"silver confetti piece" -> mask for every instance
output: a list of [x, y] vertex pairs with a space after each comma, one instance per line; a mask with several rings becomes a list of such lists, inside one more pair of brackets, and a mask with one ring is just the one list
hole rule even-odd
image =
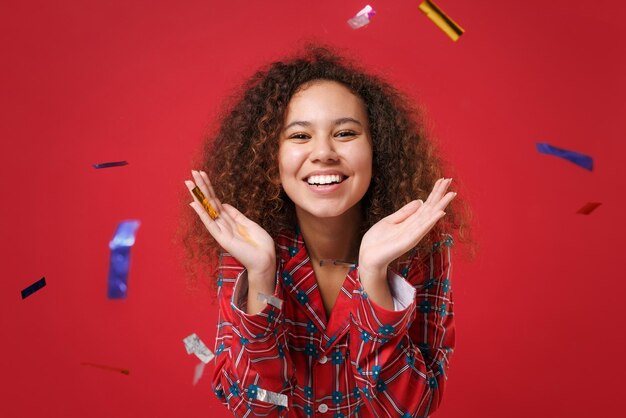
[[193, 382], [193, 385], [196, 385], [203, 375], [204, 369], [206, 364], [203, 362], [199, 362], [195, 369], [195, 370]]
[[283, 301], [280, 299], [272, 295], [266, 295], [262, 293], [258, 293], [257, 298], [258, 301], [261, 301], [266, 303], [279, 309], [283, 309], [282, 308]]
[[209, 362], [214, 356], [214, 355], [207, 347], [199, 338], [194, 332], [183, 340], [186, 350], [188, 354], [194, 354], [205, 364]]
[[284, 407], [288, 407], [288, 398], [286, 395], [265, 390], [266, 389], [258, 388], [257, 391], [257, 395], [256, 399], [262, 401], [276, 405], [282, 406]]

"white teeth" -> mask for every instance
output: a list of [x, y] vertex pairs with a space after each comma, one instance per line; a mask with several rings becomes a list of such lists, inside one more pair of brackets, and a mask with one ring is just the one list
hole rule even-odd
[[342, 176], [340, 175], [323, 175], [325, 176], [317, 175], [313, 175], [315, 176], [310, 176], [307, 180], [308, 184], [327, 184], [335, 182], [338, 183], [342, 181]]

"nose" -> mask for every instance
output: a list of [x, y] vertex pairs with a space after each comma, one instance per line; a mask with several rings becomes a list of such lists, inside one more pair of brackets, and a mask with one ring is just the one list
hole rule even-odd
[[312, 149], [310, 155], [311, 161], [319, 161], [323, 162], [336, 161], [340, 158], [339, 157], [336, 151], [334, 142], [333, 142], [332, 138], [325, 138], [318, 138], [312, 141]]

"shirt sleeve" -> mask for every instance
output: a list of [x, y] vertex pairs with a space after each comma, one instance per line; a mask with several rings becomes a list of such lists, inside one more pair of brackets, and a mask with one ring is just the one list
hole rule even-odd
[[350, 331], [350, 357], [357, 386], [365, 397], [367, 406], [374, 416], [426, 417], [436, 410], [441, 403], [450, 358], [454, 348], [454, 323], [452, 293], [450, 285], [452, 236], [446, 235], [443, 240], [435, 243], [430, 253], [420, 257], [415, 254], [400, 276], [392, 271], [387, 274], [396, 309], [392, 311], [382, 308], [369, 299], [362, 286], [353, 298], [352, 323]]
[[[243, 416], [252, 411], [252, 415], [261, 415], [269, 417], [282, 417], [288, 414], [288, 404], [292, 391], [293, 365], [287, 349], [286, 333], [283, 323], [283, 312], [281, 308], [267, 304], [261, 312], [250, 316], [246, 311], [248, 283], [246, 270], [235, 258], [224, 252], [221, 257], [218, 279], [218, 297], [219, 305], [218, 328], [215, 349], [215, 367], [213, 379], [213, 390], [223, 404], [237, 416]], [[281, 281], [277, 279], [274, 296], [283, 300]]]

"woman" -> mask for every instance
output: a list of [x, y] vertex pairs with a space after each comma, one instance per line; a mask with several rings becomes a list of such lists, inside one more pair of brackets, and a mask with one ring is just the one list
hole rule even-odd
[[195, 196], [191, 204], [197, 220], [187, 242], [194, 254], [209, 260], [218, 260], [219, 314], [214, 392], [236, 416], [427, 416], [439, 406], [455, 341], [449, 276], [452, 238], [443, 231], [463, 227], [461, 216], [449, 204], [457, 195], [449, 190], [451, 179], [441, 178], [441, 165], [414, 111], [396, 90], [378, 78], [364, 73], [326, 49], [313, 47], [302, 56], [283, 62], [276, 62], [252, 77], [223, 119], [215, 137], [208, 138], [201, 171], [192, 171], [193, 181], [185, 181], [189, 190], [200, 188], [214, 212], [211, 217]]

